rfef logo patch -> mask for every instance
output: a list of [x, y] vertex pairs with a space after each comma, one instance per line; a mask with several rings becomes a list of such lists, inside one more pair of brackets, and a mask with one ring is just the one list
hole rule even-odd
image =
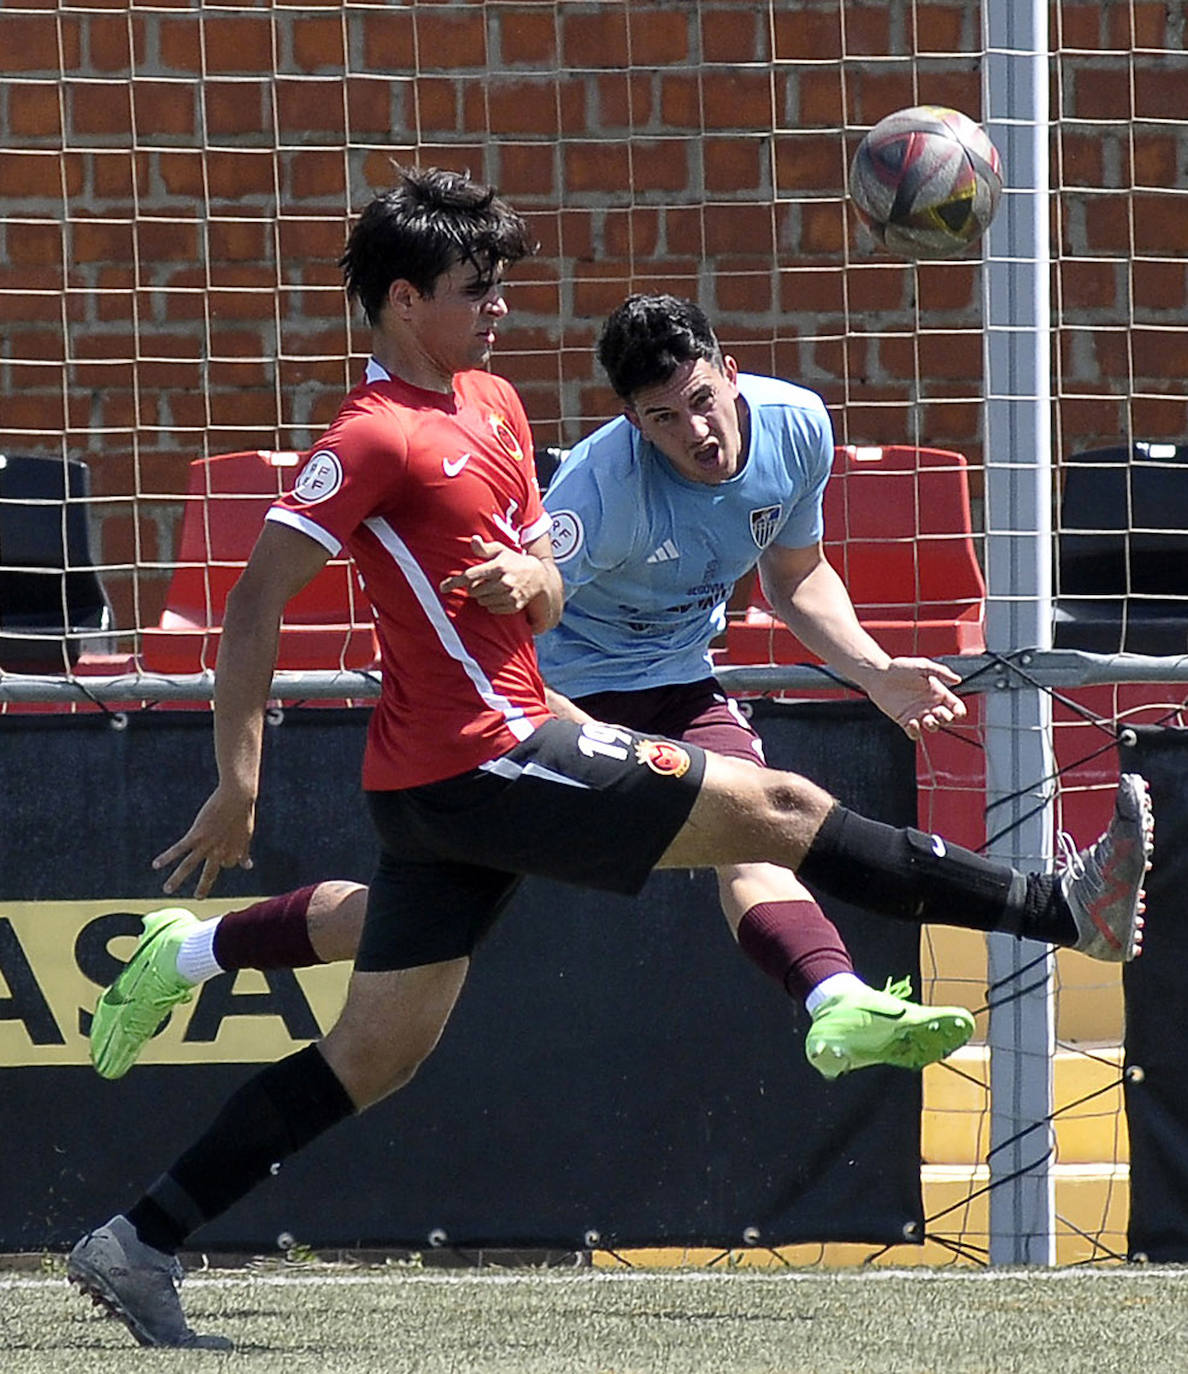
[[674, 742], [663, 740], [644, 740], [637, 742], [635, 748], [637, 759], [659, 775], [681, 778], [688, 770], [691, 762], [688, 752]]
[[323, 500], [335, 494], [342, 485], [343, 473], [341, 463], [335, 454], [327, 449], [314, 452], [299, 474], [293, 489], [293, 495], [302, 502], [312, 504]]
[[566, 510], [553, 513], [550, 534], [551, 549], [555, 562], [562, 563], [571, 557], [582, 545], [584, 533], [582, 522], [576, 512]]

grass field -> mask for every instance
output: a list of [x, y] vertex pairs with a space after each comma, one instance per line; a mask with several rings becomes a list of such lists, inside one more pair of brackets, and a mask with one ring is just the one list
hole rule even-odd
[[634, 1374], [978, 1374], [1018, 1371], [1028, 1374], [1153, 1374], [1188, 1370], [1188, 1271], [1163, 1268], [1030, 1271], [796, 1271], [777, 1273], [682, 1271], [450, 1271], [308, 1266], [190, 1274], [185, 1285], [186, 1310], [195, 1329], [224, 1333], [237, 1341], [236, 1353], [140, 1350], [120, 1323], [99, 1315], [56, 1274], [0, 1276], [0, 1368], [7, 1374], [120, 1374], [135, 1370], [242, 1370], [246, 1374]]

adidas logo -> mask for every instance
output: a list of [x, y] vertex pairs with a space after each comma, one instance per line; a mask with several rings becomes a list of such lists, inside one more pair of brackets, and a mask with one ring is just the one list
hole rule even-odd
[[649, 564], [656, 564], [679, 559], [679, 551], [672, 539], [667, 539], [651, 553], [645, 561]]

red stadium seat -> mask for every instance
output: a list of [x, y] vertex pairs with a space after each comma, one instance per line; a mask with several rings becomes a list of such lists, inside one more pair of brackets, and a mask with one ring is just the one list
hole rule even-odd
[[[227, 595], [246, 563], [272, 501], [290, 487], [304, 453], [257, 450], [198, 459], [191, 464], [177, 562], [159, 625], [143, 632], [142, 659], [145, 670], [164, 673], [191, 673], [214, 667]], [[346, 557], [336, 557], [288, 604], [281, 632], [277, 666], [282, 670], [325, 670], [372, 667], [379, 660], [371, 609], [352, 564]]]
[[[985, 585], [973, 542], [966, 459], [959, 453], [908, 446], [838, 447], [824, 502], [825, 553], [846, 584], [862, 625], [893, 655], [941, 656], [984, 652]], [[969, 724], [927, 739], [917, 755], [919, 824], [975, 849], [986, 841], [984, 756], [980, 740], [981, 702], [975, 697], [968, 700]], [[818, 662], [772, 613], [756, 583], [740, 616], [733, 606], [720, 662], [742, 664]]]
[[[985, 585], [973, 542], [966, 459], [959, 453], [908, 446], [869, 447], [839, 446], [824, 503], [826, 554], [846, 584], [862, 623], [891, 654], [955, 655], [984, 652]], [[775, 617], [756, 585], [745, 613], [728, 625], [725, 661], [737, 664], [818, 662]]]

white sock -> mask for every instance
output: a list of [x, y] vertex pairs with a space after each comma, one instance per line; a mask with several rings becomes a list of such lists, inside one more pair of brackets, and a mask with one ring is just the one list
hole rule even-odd
[[213, 939], [221, 917], [200, 921], [191, 932], [184, 937], [177, 954], [177, 971], [180, 977], [192, 984], [198, 984], [216, 976], [224, 971], [215, 957], [213, 950]]
[[821, 1004], [827, 999], [845, 991], [866, 987], [865, 982], [852, 972], [839, 972], [827, 977], [815, 986], [807, 995], [805, 1005], [810, 1014], [814, 1014]]

